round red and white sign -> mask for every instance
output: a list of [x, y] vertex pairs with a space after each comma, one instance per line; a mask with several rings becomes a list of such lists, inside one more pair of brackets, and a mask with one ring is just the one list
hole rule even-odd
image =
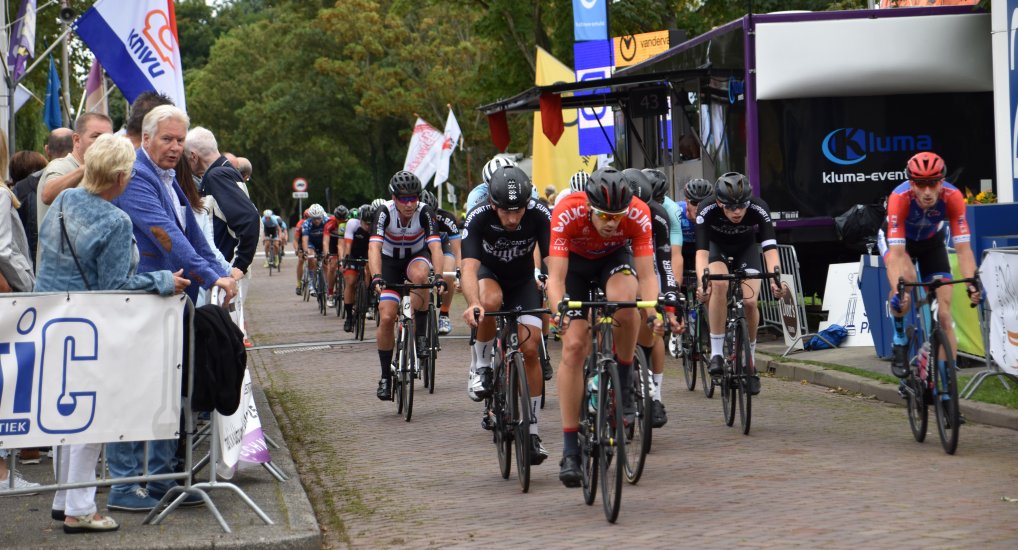
[[301, 177], [298, 177], [293, 180], [293, 190], [297, 192], [302, 192], [307, 191], [308, 185], [307, 180]]

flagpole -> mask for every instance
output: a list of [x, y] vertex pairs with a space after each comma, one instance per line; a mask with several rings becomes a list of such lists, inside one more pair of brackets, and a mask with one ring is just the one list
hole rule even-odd
[[[63, 97], [67, 110], [64, 114], [64, 126], [70, 128], [73, 122], [71, 119], [71, 106], [69, 70], [68, 51], [68, 45], [66, 39], [62, 43], [62, 51], [63, 91]], [[61, 18], [61, 23], [65, 31], [70, 31], [70, 27], [67, 21]], [[62, 0], [61, 4], [63, 8], [69, 8], [69, 4], [68, 0]]]

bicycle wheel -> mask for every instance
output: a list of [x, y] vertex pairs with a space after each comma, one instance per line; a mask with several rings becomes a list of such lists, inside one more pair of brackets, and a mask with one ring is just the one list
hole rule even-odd
[[590, 391], [590, 378], [594, 374], [588, 358], [584, 370], [585, 374], [582, 398], [580, 405], [578, 433], [578, 444], [580, 451], [580, 457], [584, 503], [591, 506], [596, 496], [598, 477], [598, 459], [596, 433], [596, 403], [592, 401], [592, 395]]
[[303, 299], [305, 302], [309, 302], [310, 296], [310, 274], [308, 270], [307, 265], [305, 265], [302, 281]]
[[518, 351], [513, 353], [510, 365], [510, 381], [509, 385], [510, 393], [509, 422], [516, 453], [516, 460], [517, 476], [522, 492], [526, 493], [529, 489], [531, 459], [529, 430], [531, 422], [529, 389], [522, 354]]
[[632, 389], [636, 407], [636, 415], [635, 420], [632, 424], [625, 427], [626, 433], [626, 448], [625, 476], [628, 483], [635, 484], [639, 481], [643, 471], [647, 455], [650, 451], [652, 439], [652, 419], [653, 385], [648, 359], [642, 349], [637, 347], [634, 357], [632, 377], [633, 385]]
[[736, 326], [735, 349], [735, 358], [736, 392], [741, 423], [744, 435], [748, 435], [750, 430], [752, 397], [748, 390], [750, 370], [750, 356], [748, 334], [748, 328], [744, 319]]
[[600, 384], [597, 420], [598, 464], [603, 507], [606, 519], [611, 523], [615, 523], [620, 510], [623, 481], [625, 476], [626, 450], [622, 409], [622, 389], [616, 365], [613, 361], [607, 361], [600, 380]]
[[328, 315], [327, 300], [327, 291], [322, 267], [320, 265], [317, 271], [316, 269], [315, 280], [315, 285], [319, 310], [320, 313], [324, 316]]
[[437, 362], [438, 337], [437, 320], [437, 313], [433, 304], [429, 306], [427, 340], [430, 344], [430, 349], [427, 362], [427, 370], [425, 373], [425, 387], [429, 388], [429, 393], [433, 394], [435, 387], [435, 378]]
[[355, 293], [355, 306], [354, 310], [355, 318], [355, 339], [364, 341], [365, 321], [369, 298], [367, 287], [362, 278], [359, 277]]
[[415, 349], [414, 327], [412, 320], [408, 320], [404, 326], [404, 349], [401, 356], [400, 373], [402, 387], [403, 411], [403, 418], [407, 423], [411, 420], [413, 409], [415, 375], [414, 371], [416, 358]]
[[[673, 335], [670, 339], [673, 342], [678, 342], [673, 345], [682, 350], [681, 357], [683, 372], [688, 391], [694, 391], [696, 386], [697, 370], [697, 366], [691, 352], [692, 346], [692, 336], [688, 332], [680, 336]], [[672, 348], [671, 343], [668, 348]]]
[[275, 254], [275, 248], [271, 242], [269, 245], [269, 253], [267, 257], [268, 264], [268, 268], [269, 276], [271, 277], [273, 269], [274, 269], [276, 260]]
[[[928, 412], [925, 387], [927, 382], [919, 378], [919, 374], [917, 369], [910, 358], [909, 375], [905, 380], [906, 388], [906, 396], [908, 411], [908, 417], [912, 433], [916, 441], [921, 443], [925, 440], [928, 423]], [[914, 335], [910, 338], [909, 353], [909, 358], [916, 357], [919, 347], [919, 338]]]
[[700, 376], [702, 388], [705, 395], [709, 399], [713, 397], [716, 385], [708, 372], [710, 355], [709, 329], [704, 318], [705, 313], [704, 308], [698, 308], [697, 319], [694, 325], [695, 329], [692, 352], [693, 356], [699, 367]]
[[721, 378], [720, 388], [722, 397], [723, 413], [726, 426], [732, 426], [734, 422], [736, 405], [736, 391], [737, 381], [733, 378], [734, 340], [734, 331], [727, 328], [724, 342], [723, 355], [725, 359], [724, 372]]
[[404, 362], [405, 348], [405, 328], [401, 324], [397, 328], [397, 337], [395, 350], [396, 364], [391, 366], [391, 376], [392, 398], [396, 403], [397, 410], [397, 414], [402, 415], [404, 405], [401, 366]]
[[[930, 359], [932, 368], [927, 370], [933, 372], [934, 388], [933, 396], [938, 430], [944, 451], [948, 454], [954, 454], [958, 446], [960, 425], [960, 414], [955, 361], [949, 341], [943, 331], [938, 327], [933, 335]], [[938, 359], [942, 354], [945, 358], [942, 365]]]
[[500, 354], [496, 353], [493, 370], [494, 381], [491, 400], [491, 413], [494, 419], [494, 440], [502, 479], [508, 479], [511, 470], [512, 454], [512, 432], [507, 420], [509, 403], [508, 402], [509, 389], [505, 365]]

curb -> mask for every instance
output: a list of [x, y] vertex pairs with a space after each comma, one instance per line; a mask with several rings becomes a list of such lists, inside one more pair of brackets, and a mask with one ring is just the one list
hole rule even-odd
[[[806, 382], [832, 388], [840, 388], [853, 392], [872, 396], [876, 399], [888, 403], [904, 406], [904, 401], [899, 397], [896, 385], [832, 369], [788, 361], [769, 359], [766, 364], [768, 371], [783, 379]], [[1018, 411], [1003, 406], [966, 400], [961, 401], [961, 411], [966, 421], [1011, 429], [1018, 430]]]

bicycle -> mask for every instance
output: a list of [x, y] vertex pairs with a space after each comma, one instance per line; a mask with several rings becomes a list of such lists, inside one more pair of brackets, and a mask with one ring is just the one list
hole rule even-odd
[[354, 338], [363, 341], [364, 337], [367, 310], [372, 301], [372, 294], [369, 289], [364, 271], [364, 267], [367, 263], [367, 259], [350, 259], [345, 260], [346, 267], [356, 270], [357, 274], [353, 285], [354, 289], [354, 302], [353, 315], [355, 316], [354, 327]]
[[[753, 359], [751, 355], [747, 322], [745, 318], [743, 302], [743, 282], [750, 279], [759, 279], [765, 282], [769, 279], [780, 280], [780, 271], [776, 268], [772, 273], [757, 272], [749, 273], [741, 269], [736, 269], [724, 274], [710, 274], [706, 268], [702, 277], [702, 287], [705, 291], [710, 280], [728, 281], [727, 308], [723, 353], [724, 363], [724, 372], [717, 381], [712, 381], [720, 386], [724, 419], [727, 426], [734, 425], [735, 406], [737, 401], [743, 434], [748, 435], [751, 426], [752, 396], [748, 388], [751, 376], [755, 376], [752, 371]], [[731, 262], [729, 258], [728, 264], [731, 270]]]
[[[533, 421], [529, 388], [525, 366], [525, 360], [520, 345], [518, 333], [520, 316], [550, 314], [550, 309], [538, 309], [524, 310], [518, 306], [512, 310], [485, 312], [485, 317], [496, 318], [496, 335], [493, 347], [493, 386], [491, 394], [485, 398], [485, 421], [492, 431], [502, 478], [508, 479], [511, 468], [513, 447], [515, 447], [517, 476], [523, 493], [529, 491], [531, 458], [530, 453], [530, 425]], [[471, 328], [470, 346], [475, 343], [477, 328]], [[475, 322], [480, 320], [479, 310], [474, 309]], [[544, 338], [538, 330], [537, 338]]]
[[323, 261], [324, 259], [322, 255], [315, 255], [316, 267], [311, 276], [319, 311], [324, 317], [328, 312], [327, 303], [327, 293], [324, 272]]
[[343, 309], [344, 283], [342, 266], [336, 254], [329, 254], [328, 258], [330, 262], [335, 262], [338, 264], [334, 272], [332, 281], [328, 281], [328, 285], [332, 288], [332, 294], [334, 301], [333, 305], [336, 309], [336, 313], [337, 317], [343, 318], [344, 308]]
[[[913, 435], [917, 442], [924, 442], [928, 423], [928, 403], [933, 402], [938, 430], [944, 451], [952, 456], [957, 449], [962, 421], [960, 411], [955, 357], [949, 341], [939, 323], [936, 308], [936, 290], [942, 286], [964, 283], [980, 288], [978, 277], [955, 280], [947, 280], [937, 277], [927, 283], [908, 283], [900, 276], [897, 286], [897, 295], [899, 302], [903, 299], [906, 288], [915, 288], [918, 300], [924, 302], [919, 311], [917, 323], [907, 329], [908, 346], [908, 375], [901, 383], [900, 391], [907, 402], [908, 416]], [[931, 359], [936, 368], [929, 368]]]
[[[419, 289], [430, 289], [445, 283], [440, 280], [436, 281], [433, 272], [429, 274], [429, 283], [421, 283], [387, 284], [385, 287], [405, 292], [400, 301], [397, 321], [394, 360], [391, 376], [392, 399], [397, 402], [397, 414], [401, 414], [405, 421], [409, 422], [412, 416], [415, 380], [422, 377], [421, 350], [417, 350], [415, 326], [415, 311], [412, 305], [412, 296], [409, 291]], [[430, 342], [437, 337], [430, 326], [426, 341]], [[426, 355], [433, 353], [433, 348], [425, 351]], [[435, 360], [432, 354], [429, 359]]]
[[274, 267], [278, 273], [279, 271], [280, 259], [277, 250], [277, 246], [278, 238], [272, 238], [267, 240], [268, 244], [268, 256], [267, 260], [268, 264], [268, 271], [270, 278]]
[[582, 301], [564, 300], [559, 306], [559, 313], [564, 314], [566, 310], [590, 308], [593, 322], [591, 333], [592, 342], [591, 353], [585, 363], [578, 435], [581, 458], [582, 483], [584, 500], [587, 505], [592, 505], [596, 495], [599, 476], [601, 486], [603, 510], [608, 521], [614, 523], [617, 519], [621, 504], [622, 482], [625, 477], [626, 461], [626, 442], [621, 395], [622, 388], [617, 365], [613, 358], [613, 316], [620, 308], [651, 308], [657, 306], [657, 301]]
[[680, 297], [677, 312], [685, 318], [686, 331], [682, 335], [673, 334], [669, 349], [670, 354], [676, 358], [681, 358], [686, 385], [689, 391], [695, 391], [698, 372], [704, 394], [707, 398], [713, 398], [715, 387], [712, 378], [708, 375], [709, 349], [709, 331], [706, 306], [697, 301], [695, 295], [695, 271], [687, 271], [684, 287], [685, 291]]
[[438, 335], [438, 315], [441, 297], [438, 289], [446, 289], [446, 284], [441, 276], [455, 275], [455, 273], [445, 273], [437, 274], [431, 272], [428, 279], [434, 282], [430, 287], [428, 295], [427, 325], [426, 338], [427, 348], [418, 351], [423, 353], [424, 363], [422, 367], [423, 381], [425, 387], [433, 394], [435, 387], [435, 374], [437, 363], [437, 356], [441, 346]]

